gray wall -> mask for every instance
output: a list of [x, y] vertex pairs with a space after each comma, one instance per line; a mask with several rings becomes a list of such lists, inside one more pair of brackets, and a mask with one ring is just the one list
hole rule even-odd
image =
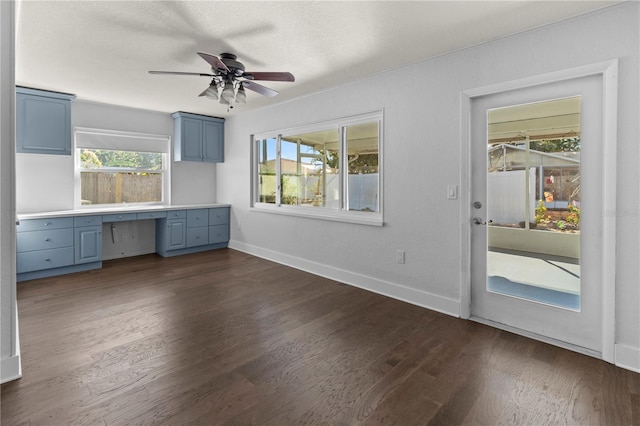
[[[232, 204], [231, 245], [236, 248], [454, 315], [460, 314], [462, 254], [466, 248], [461, 242], [462, 213], [466, 209], [457, 201], [447, 200], [447, 184], [461, 185], [461, 91], [611, 59], [619, 59], [619, 89], [617, 182], [616, 344], [624, 363], [640, 370], [640, 290], [638, 286], [639, 226], [638, 116], [639, 74], [639, 2], [629, 2], [538, 29], [522, 33], [394, 71], [374, 76], [293, 101], [232, 116], [226, 122], [226, 161], [218, 167], [218, 201]], [[374, 227], [263, 213], [250, 211], [250, 134], [288, 128], [384, 108], [384, 227]], [[395, 250], [406, 250], [406, 264], [395, 263]], [[415, 182], [423, 182], [416, 192]]]

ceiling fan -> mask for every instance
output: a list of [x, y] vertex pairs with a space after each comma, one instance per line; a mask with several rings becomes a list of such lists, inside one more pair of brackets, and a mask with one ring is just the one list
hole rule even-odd
[[148, 71], [152, 74], [192, 75], [212, 78], [210, 85], [198, 96], [204, 96], [229, 106], [234, 99], [238, 103], [246, 103], [246, 97], [245, 88], [265, 96], [272, 97], [279, 93], [275, 90], [259, 84], [255, 80], [294, 82], [294, 76], [288, 72], [246, 72], [243, 64], [237, 60], [237, 55], [230, 53], [222, 53], [218, 56], [206, 53], [198, 52], [199, 56], [203, 58], [211, 67], [211, 73], [176, 72], [172, 71]]

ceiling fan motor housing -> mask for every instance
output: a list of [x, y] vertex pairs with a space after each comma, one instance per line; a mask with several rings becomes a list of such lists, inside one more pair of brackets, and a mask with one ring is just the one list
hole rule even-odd
[[233, 54], [229, 53], [220, 53], [220, 59], [230, 70], [234, 75], [239, 76], [243, 74], [245, 70], [245, 66], [241, 62], [237, 61], [237, 56]]

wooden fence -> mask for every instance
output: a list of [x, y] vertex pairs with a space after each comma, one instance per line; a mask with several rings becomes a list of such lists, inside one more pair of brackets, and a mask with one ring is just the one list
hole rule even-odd
[[162, 174], [118, 173], [83, 172], [81, 175], [81, 196], [83, 204], [104, 204], [147, 202], [162, 201]]

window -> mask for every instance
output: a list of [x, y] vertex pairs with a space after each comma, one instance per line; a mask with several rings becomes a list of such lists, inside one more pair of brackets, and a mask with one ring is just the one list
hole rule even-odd
[[169, 204], [169, 175], [167, 166], [169, 146], [169, 137], [152, 135], [77, 128], [75, 132], [76, 160], [76, 206], [105, 206], [117, 204]]
[[254, 135], [252, 139], [253, 150], [253, 193], [252, 202], [254, 209], [280, 213], [378, 225], [382, 225], [381, 180], [381, 139], [382, 113], [375, 113], [261, 135]]

